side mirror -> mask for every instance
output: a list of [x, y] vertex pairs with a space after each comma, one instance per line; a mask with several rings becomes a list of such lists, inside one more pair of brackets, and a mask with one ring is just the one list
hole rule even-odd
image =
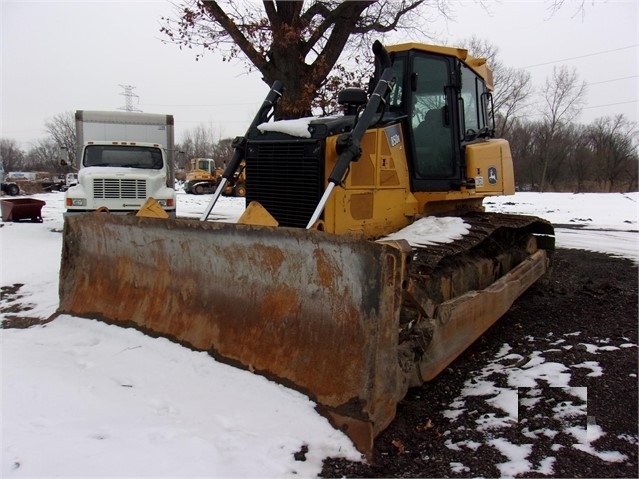
[[59, 162], [61, 166], [68, 166], [69, 164], [69, 153], [67, 148], [63, 146], [62, 145], [59, 149], [59, 158], [60, 156]]

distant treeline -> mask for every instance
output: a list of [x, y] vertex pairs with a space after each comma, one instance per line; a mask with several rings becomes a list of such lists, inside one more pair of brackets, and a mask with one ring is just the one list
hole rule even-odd
[[[504, 130], [505, 122], [497, 121], [497, 135], [509, 141], [514, 164], [515, 180], [519, 191], [602, 192], [619, 192], [638, 191], [638, 137], [636, 124], [627, 121], [623, 115], [612, 118], [608, 117], [601, 118], [588, 125], [570, 123], [561, 125], [546, 121], [534, 122], [514, 119]], [[56, 140], [52, 136], [33, 145], [26, 151], [18, 148], [16, 140], [0, 138], [0, 152], [6, 173], [13, 171], [47, 171], [53, 174], [62, 174], [70, 172], [69, 167], [60, 166], [60, 145], [66, 145], [70, 155], [74, 153], [75, 136], [71, 117], [65, 121], [70, 126], [65, 129], [67, 135]], [[227, 138], [214, 141], [214, 135], [201, 126], [186, 134], [181, 143], [176, 145], [176, 172], [183, 172], [189, 169], [189, 159], [198, 157], [213, 158], [221, 165], [233, 155], [232, 140]], [[61, 114], [58, 123], [66, 118]]]
[[521, 191], [596, 192], [621, 192], [638, 191], [638, 172], [637, 133], [634, 125], [628, 122], [621, 115], [614, 118], [602, 118], [589, 125], [570, 124], [553, 132], [546, 122], [515, 122], [503, 136], [509, 141], [513, 158], [516, 184]]

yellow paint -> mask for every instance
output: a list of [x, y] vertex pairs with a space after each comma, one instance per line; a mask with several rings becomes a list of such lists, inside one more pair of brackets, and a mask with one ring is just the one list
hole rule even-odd
[[135, 216], [142, 217], [163, 218], [165, 219], [169, 217], [168, 213], [164, 210], [160, 204], [154, 198], [150, 197], [146, 201], [140, 209]]
[[[467, 145], [465, 150], [467, 163], [466, 176], [483, 184], [475, 189], [469, 188], [439, 192], [411, 192], [406, 154], [406, 145], [400, 126], [394, 125], [388, 127], [368, 130], [362, 142], [362, 157], [356, 162], [351, 163], [350, 170], [343, 184], [335, 188], [325, 207], [322, 228], [325, 232], [371, 238], [379, 238], [404, 227], [420, 216], [435, 215], [457, 215], [470, 211], [483, 211], [482, 202], [484, 197], [497, 195], [514, 194], [514, 176], [510, 151], [507, 140], [490, 140]], [[336, 136], [327, 139], [327, 153], [325, 171], [329, 174], [337, 160], [335, 149]], [[491, 170], [497, 179], [495, 183], [488, 181]], [[392, 146], [389, 140], [395, 134], [399, 134], [394, 138]]]
[[238, 224], [251, 225], [257, 225], [270, 226], [274, 227], [278, 226], [278, 221], [259, 203], [253, 200], [247, 207], [237, 222]]
[[433, 53], [455, 57], [462, 61], [483, 78], [489, 91], [494, 91], [493, 69], [487, 63], [485, 58], [474, 57], [468, 54], [468, 50], [461, 48], [451, 47], [427, 44], [412, 42], [386, 46], [387, 52], [402, 52], [410, 50], [414, 50]]

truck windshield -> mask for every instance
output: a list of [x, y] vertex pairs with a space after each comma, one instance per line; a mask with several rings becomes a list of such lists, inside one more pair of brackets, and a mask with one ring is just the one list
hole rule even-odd
[[162, 153], [160, 148], [150, 147], [119, 145], [90, 145], [85, 148], [83, 161], [83, 165], [87, 167], [91, 166], [108, 167], [127, 167], [145, 169], [161, 169], [163, 165]]

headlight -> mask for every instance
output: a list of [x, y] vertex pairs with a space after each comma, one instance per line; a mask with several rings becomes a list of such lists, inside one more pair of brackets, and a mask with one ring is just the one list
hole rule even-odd
[[69, 207], [81, 207], [86, 206], [87, 202], [88, 201], [84, 198], [67, 198], [66, 201], [66, 206]]
[[167, 200], [163, 199], [160, 199], [156, 201], [163, 207], [166, 207], [167, 205]]

